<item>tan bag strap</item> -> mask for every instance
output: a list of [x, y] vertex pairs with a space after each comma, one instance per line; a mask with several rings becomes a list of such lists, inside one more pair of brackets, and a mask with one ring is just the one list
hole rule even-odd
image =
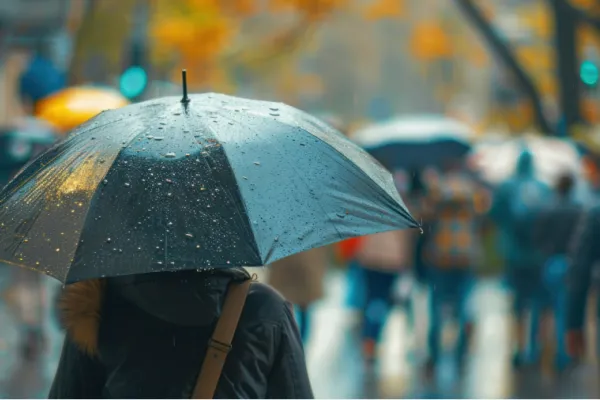
[[243, 282], [230, 283], [220, 316], [217, 322], [215, 329], [209, 342], [207, 352], [202, 365], [192, 396], [193, 399], [212, 399], [218, 384], [228, 353], [231, 349], [231, 343], [235, 333], [246, 299], [251, 284], [251, 280], [247, 280]]

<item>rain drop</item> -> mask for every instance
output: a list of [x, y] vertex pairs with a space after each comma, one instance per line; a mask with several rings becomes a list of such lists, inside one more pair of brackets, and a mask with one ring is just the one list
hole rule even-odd
[[107, 238], [106, 241], [107, 243], [111, 243], [112, 239], [111, 238]]
[[176, 155], [174, 152], [169, 152], [171, 153], [167, 153], [166, 152], [165, 157], [169, 158], [173, 158], [177, 156]]
[[169, 192], [168, 194], [167, 192], [167, 196], [170, 197], [172, 196], [172, 193]]
[[173, 180], [169, 179], [164, 180], [168, 183], [172, 183], [172, 181]]
[[280, 241], [279, 240], [279, 237], [275, 237], [274, 240], [276, 242]]
[[276, 107], [270, 107], [269, 109], [272, 111], [277, 111], [280, 109]]
[[185, 236], [189, 238], [193, 238], [193, 235], [189, 233], [186, 233]]
[[155, 137], [154, 140], [156, 141], [160, 141], [164, 140], [164, 137]]
[[226, 264], [230, 264], [232, 263], [228, 260], [227, 259]]
[[278, 116], [281, 114], [277, 113], [270, 113], [271, 116]]
[[249, 179], [245, 176], [243, 176], [241, 177], [245, 180], [247, 180]]
[[104, 179], [103, 182], [104, 185], [107, 185], [108, 184], [108, 180]]
[[260, 165], [260, 162], [256, 161], [255, 163], [254, 161], [254, 165], [258, 165], [256, 166]]
[[198, 243], [196, 246], [197, 249], [200, 249], [201, 247]]
[[124, 186], [126, 187], [130, 187], [130, 183], [125, 183]]
[[182, 114], [180, 112], [176, 112], [172, 114], [176, 116], [178, 116]]
[[60, 248], [56, 248], [55, 252], [56, 250], [56, 252], [60, 252]]
[[157, 264], [162, 265], [163, 263], [164, 262], [158, 261]]

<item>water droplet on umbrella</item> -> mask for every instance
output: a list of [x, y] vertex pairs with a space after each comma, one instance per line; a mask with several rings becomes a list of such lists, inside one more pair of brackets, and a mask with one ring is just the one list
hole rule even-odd
[[182, 114], [180, 112], [176, 112], [172, 114], [176, 116], [178, 116]]
[[103, 182], [104, 185], [107, 185], [108, 184], [108, 180], [104, 179]]
[[155, 137], [152, 135], [148, 135], [147, 137], [148, 139], [152, 139]]
[[107, 243], [111, 243], [112, 239], [111, 238], [107, 238], [106, 241]]
[[99, 162], [101, 164], [105, 163], [105, 160], [104, 159], [100, 159]]
[[272, 116], [278, 116], [281, 114], [277, 113], [272, 112], [272, 113], [269, 114]]
[[272, 111], [277, 111], [280, 109], [276, 107], [270, 107], [269, 109]]
[[137, 250], [140, 251], [143, 249], [140, 247], [138, 247]]
[[160, 265], [161, 265], [164, 263], [160, 261], [158, 262], [156, 263]]
[[228, 260], [227, 259], [226, 264], [230, 264], [230, 261]]
[[188, 153], [185, 154], [186, 157], [190, 157], [190, 154]]
[[169, 158], [173, 158], [177, 156], [176, 155], [174, 152], [169, 152], [171, 153], [167, 153], [166, 152], [165, 157]]
[[56, 252], [60, 252], [60, 248], [56, 248], [55, 252], [56, 250]]
[[174, 224], [172, 222], [167, 222], [169, 223], [166, 225], [171, 226]]
[[245, 176], [243, 176], [241, 177], [245, 180], [247, 180], [249, 179]]
[[126, 187], [130, 187], [130, 184], [129, 183], [125, 183], [124, 186]]
[[256, 161], [255, 163], [254, 161], [254, 165], [258, 165], [256, 166], [260, 165], [260, 162]]
[[201, 247], [198, 243], [196, 246], [197, 249], [200, 249]]
[[164, 140], [164, 137], [155, 137], [154, 140], [156, 141], [160, 141]]

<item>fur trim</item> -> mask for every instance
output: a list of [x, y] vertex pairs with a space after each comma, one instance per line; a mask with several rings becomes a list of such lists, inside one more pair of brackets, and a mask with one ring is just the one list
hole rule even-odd
[[60, 312], [62, 324], [71, 340], [83, 351], [89, 355], [96, 355], [98, 350], [98, 335], [105, 284], [105, 280], [95, 279], [93, 280], [88, 280], [68, 285], [63, 289], [58, 305]]

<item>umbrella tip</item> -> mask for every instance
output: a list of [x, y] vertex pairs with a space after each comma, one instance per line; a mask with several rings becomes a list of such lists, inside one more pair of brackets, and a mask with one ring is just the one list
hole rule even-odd
[[182, 79], [183, 97], [181, 101], [183, 104], [190, 102], [190, 100], [188, 96], [187, 83], [187, 73], [186, 69], [182, 69]]

